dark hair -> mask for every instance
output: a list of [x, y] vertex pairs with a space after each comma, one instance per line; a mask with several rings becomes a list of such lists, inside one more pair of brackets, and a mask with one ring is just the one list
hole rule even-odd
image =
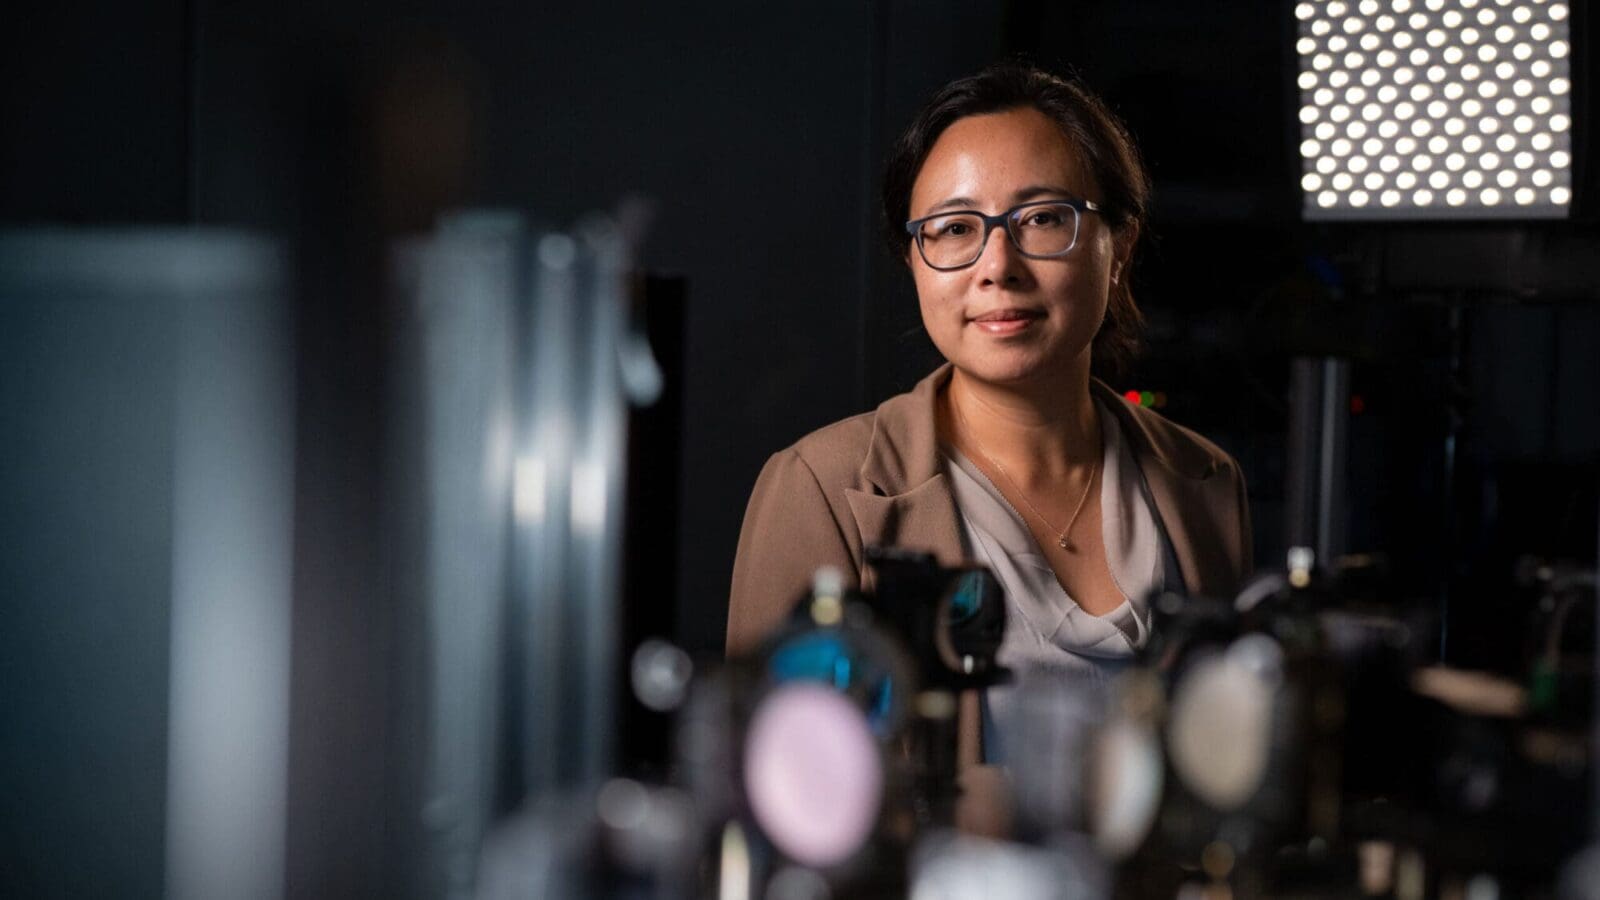
[[[1053, 120], [1084, 159], [1102, 193], [1105, 220], [1116, 230], [1137, 229], [1138, 236], [1144, 234], [1151, 192], [1150, 180], [1134, 143], [1125, 126], [1098, 96], [1076, 80], [1068, 80], [1025, 64], [1008, 61], [947, 84], [931, 98], [892, 147], [886, 167], [882, 199], [886, 240], [897, 259], [906, 257], [912, 239], [905, 229], [914, 182], [935, 142], [950, 125], [961, 118], [1032, 107]], [[1094, 339], [1092, 352], [1095, 368], [1117, 372], [1138, 352], [1144, 319], [1132, 296], [1129, 272], [1125, 269], [1110, 295], [1105, 319]]]

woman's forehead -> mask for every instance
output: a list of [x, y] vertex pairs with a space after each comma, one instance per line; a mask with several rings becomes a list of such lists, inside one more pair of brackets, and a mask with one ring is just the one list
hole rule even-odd
[[1041, 186], [1055, 187], [1074, 197], [1098, 200], [1098, 192], [1081, 159], [1081, 154], [1053, 120], [1034, 108], [1023, 108], [956, 119], [939, 137], [916, 175], [910, 200], [913, 218], [934, 206], [943, 206], [953, 199], [972, 200], [976, 206], [1012, 205]]

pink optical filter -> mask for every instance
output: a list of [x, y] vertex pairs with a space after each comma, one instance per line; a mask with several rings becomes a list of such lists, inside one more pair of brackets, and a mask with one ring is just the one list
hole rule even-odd
[[883, 779], [880, 753], [865, 717], [847, 698], [820, 684], [798, 683], [780, 687], [763, 700], [751, 723], [745, 750], [745, 777], [748, 797], [757, 822], [776, 846], [796, 862], [816, 867], [834, 866], [848, 859], [869, 838], [880, 807]]

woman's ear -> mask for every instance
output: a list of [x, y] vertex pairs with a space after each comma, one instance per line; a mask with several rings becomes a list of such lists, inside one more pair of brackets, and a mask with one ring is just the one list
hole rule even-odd
[[1139, 226], [1130, 223], [1123, 226], [1116, 231], [1114, 238], [1111, 280], [1113, 284], [1120, 284], [1130, 260], [1139, 235]]

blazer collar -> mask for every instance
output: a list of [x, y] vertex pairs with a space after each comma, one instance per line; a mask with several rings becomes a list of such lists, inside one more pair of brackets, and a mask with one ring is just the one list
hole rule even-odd
[[[862, 479], [889, 497], [916, 489], [942, 473], [936, 427], [936, 409], [938, 394], [948, 383], [954, 368], [947, 362], [915, 385], [912, 391], [889, 398], [877, 408], [872, 436], [860, 472]], [[1115, 412], [1141, 463], [1152, 460], [1174, 475], [1191, 480], [1205, 480], [1217, 471], [1217, 460], [1196, 444], [1175, 442], [1170, 424], [1158, 422], [1155, 414], [1133, 405], [1099, 379], [1091, 379], [1091, 391]]]

